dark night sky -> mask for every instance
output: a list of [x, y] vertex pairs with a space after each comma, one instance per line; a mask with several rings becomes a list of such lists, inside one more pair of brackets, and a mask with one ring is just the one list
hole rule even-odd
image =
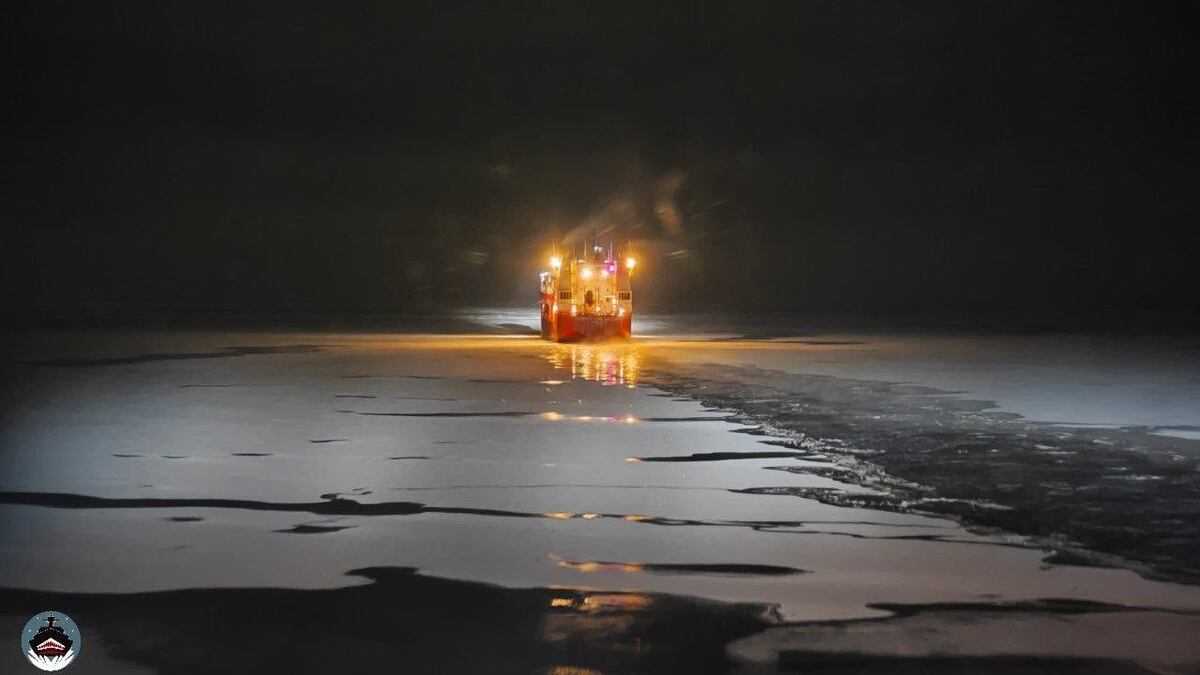
[[1154, 3], [857, 3], [554, 3], [277, 3], [26, 3], [2, 22], [8, 65], [2, 212], [6, 300], [19, 311], [51, 313], [98, 307], [116, 313], [150, 308], [360, 311], [533, 300], [538, 266], [553, 239], [596, 226], [635, 241], [644, 263], [638, 298], [645, 304], [864, 311], [1197, 307], [1197, 127], [1194, 32], [1174, 6]]

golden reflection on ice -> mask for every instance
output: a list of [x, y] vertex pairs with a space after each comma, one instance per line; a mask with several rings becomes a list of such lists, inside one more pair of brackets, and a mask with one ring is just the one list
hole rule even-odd
[[639, 573], [644, 571], [644, 565], [637, 563], [603, 562], [589, 561], [573, 561], [558, 559], [555, 564], [559, 567], [565, 568], [585, 573], [606, 572], [620, 572], [628, 574]]
[[634, 415], [610, 416], [574, 415], [567, 415], [554, 411], [547, 411], [539, 414], [540, 418], [547, 421], [554, 422], [564, 420], [568, 420], [580, 422], [600, 422], [611, 423], [636, 424], [641, 420]]
[[551, 598], [549, 606], [555, 608], [568, 608], [586, 612], [595, 612], [613, 610], [643, 610], [650, 606], [652, 601], [650, 597], [642, 594], [627, 592], [596, 592], [592, 591], [581, 597], [559, 597]]
[[[577, 641], [583, 640], [596, 641], [616, 646], [621, 645], [640, 653], [641, 645], [640, 640], [630, 634], [636, 625], [636, 613], [645, 612], [653, 606], [653, 600], [648, 596], [631, 593], [591, 593], [568, 604], [551, 605], [574, 611], [548, 613], [543, 619], [542, 638], [548, 642]], [[578, 670], [568, 666], [568, 670], [553, 670], [556, 675], [574, 675], [578, 673], [590, 675], [600, 675], [594, 671]]]
[[567, 345], [555, 344], [545, 357], [555, 369], [569, 371], [572, 379], [581, 379], [595, 381], [607, 386], [618, 385], [633, 387], [637, 384], [641, 369], [642, 355], [638, 346], [629, 344], [611, 345], [597, 345], [577, 344]]
[[648, 596], [632, 593], [595, 593], [587, 596], [582, 600], [580, 608], [586, 611], [601, 611], [618, 609], [627, 611], [632, 610], [643, 610], [649, 607], [653, 601]]
[[579, 518], [585, 520], [592, 520], [604, 517], [604, 514], [593, 512], [576, 513], [574, 512], [544, 512], [541, 516], [548, 518], [560, 520], [567, 520]]

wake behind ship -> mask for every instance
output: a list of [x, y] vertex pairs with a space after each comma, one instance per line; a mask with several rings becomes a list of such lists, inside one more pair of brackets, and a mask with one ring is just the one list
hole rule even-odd
[[631, 279], [636, 260], [628, 254], [623, 261], [609, 247], [606, 254], [604, 247], [594, 244], [583, 255], [565, 262], [557, 254], [550, 259], [551, 271], [540, 273], [541, 309], [541, 337], [556, 341], [572, 341], [630, 337], [633, 311]]

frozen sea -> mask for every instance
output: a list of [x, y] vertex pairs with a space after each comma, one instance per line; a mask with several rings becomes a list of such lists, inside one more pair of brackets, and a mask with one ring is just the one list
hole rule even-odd
[[[556, 345], [527, 334], [536, 314], [483, 309], [461, 316], [457, 332], [230, 332], [49, 334], [24, 336], [5, 367], [0, 455], [0, 627], [19, 626], [47, 602], [72, 615], [94, 646], [71, 667], [81, 672], [199, 672], [169, 649], [136, 642], [133, 613], [163, 612], [162, 624], [136, 626], [150, 634], [188, 633], [187, 649], [202, 649], [207, 629], [177, 617], [268, 589], [306, 593], [393, 592], [381, 570], [404, 569], [429, 582], [458, 584], [429, 597], [452, 597], [464, 587], [537, 594], [537, 621], [509, 626], [517, 639], [535, 639], [545, 658], [494, 663], [496, 672], [605, 672], [862, 667], [892, 673], [913, 659], [976, 671], [1194, 672], [1200, 665], [1200, 587], [1196, 587], [1197, 468], [1200, 461], [1200, 352], [1189, 338], [1147, 335], [902, 333], [784, 327], [767, 334], [725, 326], [698, 332], [690, 319], [646, 317], [624, 343]], [[702, 663], [652, 660], [689, 647], [661, 629], [673, 598], [694, 599], [709, 611], [744, 613], [748, 628], [714, 638], [718, 656]], [[447, 653], [477, 640], [472, 631], [450, 640], [439, 627], [429, 640], [445, 648], [411, 665], [432, 672], [468, 668]], [[303, 645], [323, 639], [311, 620], [294, 625], [292, 670], [320, 670]], [[503, 610], [470, 606], [482, 626], [505, 622]], [[6, 673], [22, 667], [14, 650], [0, 659]]]

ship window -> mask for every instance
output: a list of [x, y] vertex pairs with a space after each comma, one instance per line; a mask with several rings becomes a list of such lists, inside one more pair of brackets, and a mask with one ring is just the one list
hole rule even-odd
[[561, 300], [572, 300], [572, 291], [563, 290], [559, 292], [558, 298]]
[[631, 301], [631, 291], [620, 291], [618, 295], [620, 301]]

